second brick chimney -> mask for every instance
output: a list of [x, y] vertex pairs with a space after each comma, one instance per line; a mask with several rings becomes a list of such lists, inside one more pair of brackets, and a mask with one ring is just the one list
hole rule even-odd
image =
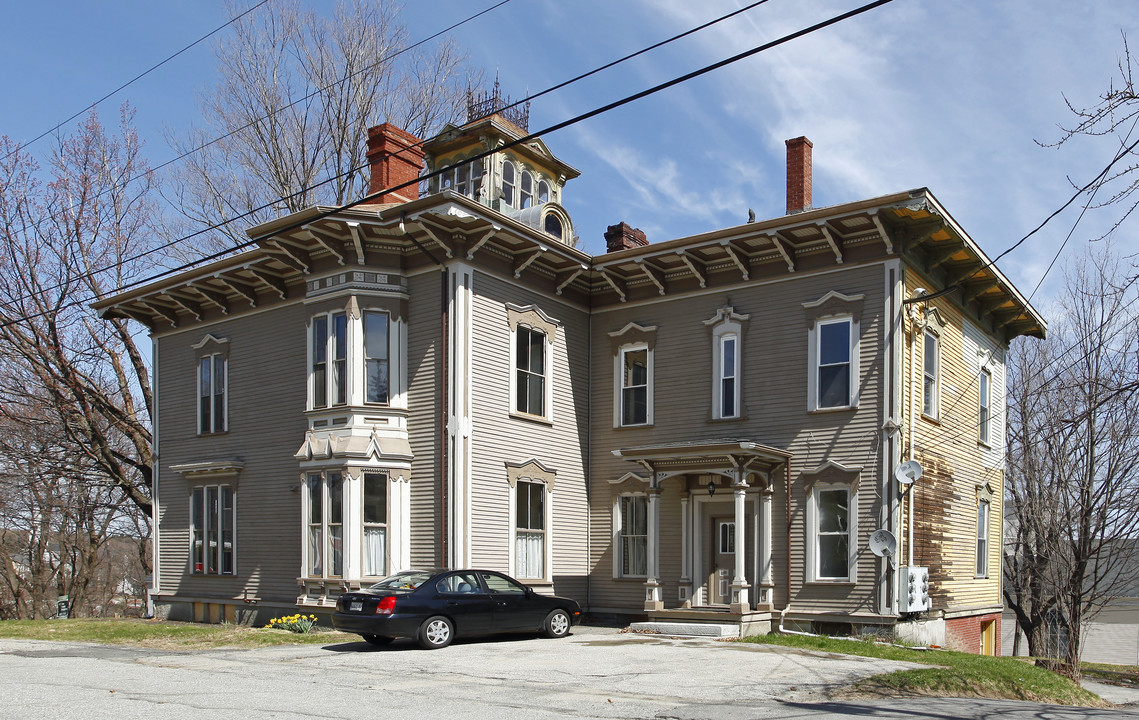
[[639, 229], [630, 227], [627, 223], [623, 222], [609, 226], [604, 234], [607, 245], [607, 252], [614, 252], [644, 246], [649, 244], [645, 233]]
[[381, 204], [406, 202], [419, 198], [418, 179], [424, 166], [424, 153], [420, 139], [389, 123], [368, 129], [367, 157], [371, 172], [369, 194], [408, 183], [413, 183], [405, 187], [379, 196], [375, 201]]
[[786, 211], [788, 215], [810, 209], [812, 205], [812, 153], [813, 143], [803, 135], [797, 138], [786, 140], [787, 157], [786, 178]]

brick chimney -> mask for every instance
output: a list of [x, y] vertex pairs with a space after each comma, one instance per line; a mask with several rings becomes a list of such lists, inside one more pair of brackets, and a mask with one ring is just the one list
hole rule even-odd
[[376, 203], [402, 203], [419, 198], [418, 179], [424, 165], [424, 153], [420, 139], [389, 123], [368, 129], [367, 157], [371, 172], [369, 194], [410, 182], [411, 185], [393, 192], [384, 193], [376, 199]]
[[786, 140], [787, 157], [786, 180], [786, 199], [787, 215], [807, 210], [812, 207], [812, 153], [813, 143], [803, 135], [797, 138]]
[[614, 252], [644, 246], [649, 244], [645, 233], [639, 229], [633, 228], [624, 222], [609, 226], [604, 234], [607, 245], [607, 252]]

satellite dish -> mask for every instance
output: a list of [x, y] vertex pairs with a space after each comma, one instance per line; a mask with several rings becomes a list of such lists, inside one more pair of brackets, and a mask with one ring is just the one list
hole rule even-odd
[[897, 549], [897, 540], [893, 533], [885, 529], [880, 529], [871, 534], [869, 541], [869, 547], [872, 553], [879, 557], [892, 557], [895, 553]]
[[919, 462], [915, 460], [908, 460], [897, 467], [894, 472], [894, 476], [898, 483], [903, 485], [907, 485], [911, 484], [922, 477], [923, 473], [923, 469]]

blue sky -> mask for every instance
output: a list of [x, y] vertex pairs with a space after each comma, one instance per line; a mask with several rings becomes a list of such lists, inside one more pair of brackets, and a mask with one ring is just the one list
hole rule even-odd
[[[784, 214], [784, 139], [806, 134], [814, 143], [814, 204], [821, 207], [917, 187], [928, 187], [991, 256], [1006, 249], [1070, 197], [1069, 179], [1084, 184], [1110, 160], [1112, 140], [1081, 140], [1058, 150], [1037, 145], [1059, 138], [1058, 125], [1072, 121], [1064, 96], [1076, 105], [1090, 105], [1116, 75], [1123, 32], [1139, 43], [1139, 15], [1131, 2], [1034, 0], [899, 1], [544, 138], [553, 151], [584, 174], [569, 184], [563, 199], [587, 252], [602, 252], [605, 226], [624, 220], [659, 241], [744, 222], [751, 207], [761, 219]], [[223, 3], [204, 0], [84, 2], [61, 0], [53, 4], [11, 3], [2, 11], [8, 33], [0, 49], [0, 83], [7, 92], [0, 109], [0, 134], [27, 141], [225, 21]], [[454, 33], [489, 79], [499, 74], [505, 92], [514, 97], [532, 93], [741, 6], [739, 0], [628, 0], [624, 2], [514, 0]], [[531, 107], [531, 130], [542, 128], [859, 6], [858, 0], [773, 0], [726, 23], [539, 100]], [[183, 128], [196, 117], [195, 93], [215, 79], [214, 60], [208, 42], [185, 53], [101, 106], [108, 118], [121, 100], [131, 100], [153, 164], [172, 157], [161, 130]], [[1034, 288], [1076, 217], [1069, 211], [1000, 264], [1026, 295]], [[493, 0], [424, 0], [406, 3], [405, 22], [413, 39], [423, 38], [491, 4]], [[1083, 220], [1069, 245], [1069, 252], [1101, 232], [1110, 218], [1102, 213]], [[1125, 253], [1139, 251], [1134, 235], [1119, 234], [1114, 243]], [[1042, 305], [1061, 278], [1055, 270], [1035, 301]], [[332, 2], [308, 0], [317, 11], [331, 12]]]

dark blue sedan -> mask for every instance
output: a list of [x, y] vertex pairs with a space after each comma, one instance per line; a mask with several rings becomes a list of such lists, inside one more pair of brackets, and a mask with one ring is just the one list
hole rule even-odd
[[359, 634], [372, 645], [384, 645], [396, 638], [414, 638], [424, 649], [446, 648], [455, 636], [470, 637], [513, 632], [536, 632], [551, 638], [563, 638], [581, 619], [580, 605], [572, 599], [543, 595], [501, 573], [484, 570], [408, 570], [388, 577], [367, 588], [340, 595], [332, 624], [340, 631]]

